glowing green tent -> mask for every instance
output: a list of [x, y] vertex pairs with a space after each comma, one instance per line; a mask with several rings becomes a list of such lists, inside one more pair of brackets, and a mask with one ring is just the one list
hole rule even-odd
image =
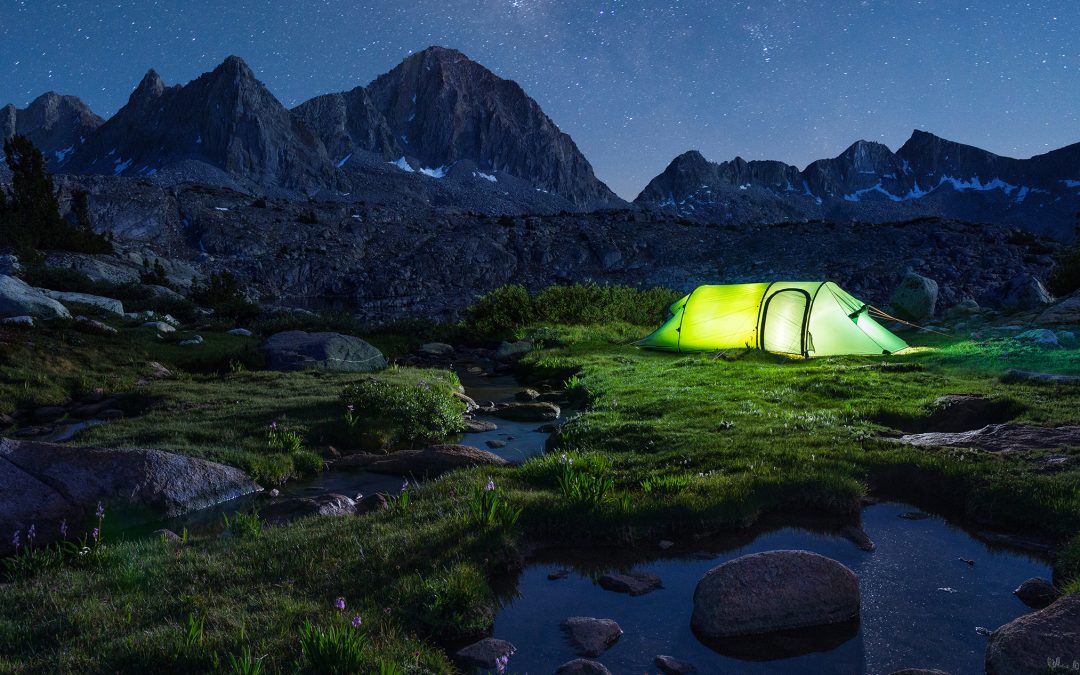
[[668, 321], [637, 344], [652, 349], [681, 352], [692, 352], [734, 348], [758, 348], [766, 351], [807, 357], [849, 354], [889, 354], [908, 347], [905, 342], [878, 323], [870, 314], [873, 309], [831, 282], [773, 282], [700, 286], [670, 306]]

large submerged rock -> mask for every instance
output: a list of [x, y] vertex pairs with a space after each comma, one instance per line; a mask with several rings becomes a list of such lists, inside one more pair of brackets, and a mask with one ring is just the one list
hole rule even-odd
[[712, 569], [699, 581], [694, 594], [694, 606], [691, 622], [696, 634], [707, 639], [720, 639], [836, 624], [851, 621], [859, 615], [860, 601], [859, 581], [855, 573], [839, 562], [811, 552], [779, 550], [743, 556]]
[[988, 675], [1015, 675], [1050, 672], [1052, 664], [1056, 664], [1064, 672], [1070, 672], [1080, 660], [1080, 594], [1064, 597], [1046, 608], [1020, 617], [996, 630], [990, 635], [986, 650], [985, 664]]
[[268, 369], [279, 371], [292, 371], [316, 369], [358, 372], [370, 372], [387, 367], [387, 360], [380, 351], [360, 338], [331, 332], [311, 333], [296, 330], [274, 334], [263, 343]]
[[239, 469], [196, 458], [155, 450], [136, 449], [132, 450], [85, 448], [47, 443], [0, 439], [0, 491], [4, 496], [4, 507], [0, 512], [0, 546], [4, 552], [10, 552], [11, 533], [35, 526], [38, 544], [59, 538], [59, 524], [66, 519], [75, 535], [76, 527], [91, 520], [100, 501], [108, 514], [126, 523], [144, 522], [164, 517], [171, 517], [210, 506], [254, 491], [259, 488], [250, 477]]
[[432, 446], [422, 450], [399, 450], [386, 455], [378, 454], [361, 454], [348, 456], [335, 463], [340, 467], [354, 467], [377, 473], [434, 477], [452, 470], [483, 465], [503, 466], [509, 463], [506, 459], [487, 451], [470, 446], [450, 444]]

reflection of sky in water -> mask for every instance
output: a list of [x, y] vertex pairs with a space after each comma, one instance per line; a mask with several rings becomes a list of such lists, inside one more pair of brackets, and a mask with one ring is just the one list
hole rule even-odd
[[[708, 559], [669, 559], [631, 566], [659, 574], [666, 588], [634, 598], [603, 590], [584, 575], [575, 573], [559, 581], [548, 581], [547, 574], [561, 566], [546, 564], [530, 565], [521, 576], [517, 597], [497, 614], [494, 637], [510, 640], [519, 649], [511, 660], [512, 673], [546, 673], [576, 656], [560, 634], [559, 623], [569, 615], [616, 619], [625, 633], [616, 645], [596, 659], [616, 673], [655, 672], [654, 657], [662, 653], [692, 662], [701, 673], [887, 673], [905, 667], [937, 668], [953, 673], [982, 672], [986, 638], [976, 633], [977, 625], [995, 629], [1027, 610], [1011, 593], [1022, 581], [1034, 576], [1050, 577], [1048, 565], [1020, 554], [991, 549], [937, 517], [914, 522], [896, 517], [911, 508], [893, 503], [868, 507], [863, 513], [863, 527], [877, 545], [875, 553], [862, 552], [845, 539], [789, 528], [764, 534], [747, 544]], [[860, 576], [862, 603], [861, 628], [857, 636], [833, 650], [778, 661], [748, 662], [723, 657], [701, 644], [690, 631], [693, 590], [703, 574], [716, 565], [744, 554], [779, 549], [806, 549], [837, 559]], [[974, 567], [959, 561], [960, 557], [976, 561]]]

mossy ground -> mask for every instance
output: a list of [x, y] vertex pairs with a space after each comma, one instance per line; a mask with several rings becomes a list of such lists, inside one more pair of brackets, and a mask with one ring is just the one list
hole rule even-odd
[[[591, 401], [586, 411], [566, 425], [557, 442], [584, 472], [611, 476], [602, 505], [594, 510], [567, 500], [557, 481], [563, 470], [558, 451], [519, 467], [454, 473], [416, 488], [409, 505], [361, 518], [316, 518], [264, 529], [259, 536], [193, 539], [184, 543], [112, 541], [75, 563], [21, 575], [0, 591], [0, 667], [23, 672], [205, 671], [248, 648], [262, 658], [264, 672], [291, 672], [301, 665], [298, 629], [306, 619], [324, 625], [339, 619], [333, 598], [346, 597], [348, 615], [359, 614], [373, 639], [372, 657], [400, 664], [405, 672], [448, 671], [445, 649], [484, 631], [497, 599], [487, 581], [533, 543], [580, 540], [628, 545], [647, 536], [687, 534], [732, 527], [766, 510], [852, 514], [867, 491], [885, 492], [988, 525], [1064, 541], [1080, 531], [1080, 466], [1050, 471], [1037, 461], [1041, 453], [1003, 456], [902, 446], [880, 437], [882, 414], [918, 419], [932, 400], [945, 393], [981, 393], [1014, 401], [1021, 421], [1043, 424], [1080, 423], [1080, 387], [1000, 382], [1008, 366], [1064, 373], [1080, 371], [1080, 352], [1020, 349], [1015, 342], [911, 337], [921, 348], [891, 357], [789, 360], [767, 354], [679, 355], [643, 352], [628, 344], [649, 329], [625, 324], [545, 328], [544, 347], [520, 364], [527, 378], [572, 381]], [[150, 405], [143, 415], [92, 430], [75, 442], [161, 447], [255, 467], [268, 421], [285, 418], [305, 427], [311, 444], [340, 417], [340, 393], [350, 375], [242, 373], [182, 376], [138, 388]], [[66, 384], [23, 388], [39, 399], [84, 387], [79, 378], [125, 388], [152, 353], [167, 361], [157, 342], [122, 338], [85, 347], [109, 352], [107, 363], [89, 363], [103, 352], [39, 353], [27, 346], [23, 357], [42, 360], [38, 366], [4, 361], [4, 392], [19, 392], [18, 379], [43, 368], [70, 373]], [[481, 530], [468, 517], [469, 496], [490, 477], [523, 515], [513, 531]], [[196, 645], [180, 645], [189, 614], [204, 619], [204, 638]], [[36, 344], [65, 344], [65, 336], [33, 334]], [[641, 481], [660, 476], [678, 476], [647, 491]], [[420, 372], [399, 368], [384, 377], [421, 378]], [[1080, 449], [1057, 451], [1080, 457]]]

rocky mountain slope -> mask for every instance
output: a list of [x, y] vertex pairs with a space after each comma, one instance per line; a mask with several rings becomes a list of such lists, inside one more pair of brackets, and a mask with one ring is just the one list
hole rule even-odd
[[578, 148], [516, 83], [500, 78], [455, 50], [433, 47], [413, 55], [365, 88], [313, 98], [289, 112], [239, 57], [229, 57], [220, 66], [185, 85], [167, 86], [155, 71], [149, 71], [120, 110], [104, 124], [77, 99], [48, 93], [22, 112], [9, 105], [0, 113], [0, 129], [6, 137], [17, 132], [30, 137], [52, 158], [54, 172], [144, 178], [165, 186], [191, 182], [227, 187], [259, 195], [330, 198], [352, 201], [419, 201], [422, 205], [497, 213], [552, 212], [625, 204], [599, 180]]
[[0, 108], [0, 140], [6, 140], [16, 134], [26, 136], [36, 145], [53, 165], [60, 163], [85, 141], [104, 121], [76, 96], [65, 96], [52, 92], [47, 92], [34, 100], [25, 109], [17, 109], [12, 103]]
[[764, 223], [787, 219], [855, 220], [881, 222], [931, 216], [1016, 225], [1034, 232], [1066, 240], [1072, 238], [1076, 212], [1080, 209], [1080, 143], [1024, 160], [1004, 157], [970, 146], [950, 141], [917, 130], [896, 153], [880, 143], [858, 141], [835, 158], [814, 161], [803, 170], [780, 162], [733, 160], [716, 164], [694, 150], [679, 156], [643, 190], [634, 202], [641, 206], [661, 209], [703, 222], [730, 223]]

